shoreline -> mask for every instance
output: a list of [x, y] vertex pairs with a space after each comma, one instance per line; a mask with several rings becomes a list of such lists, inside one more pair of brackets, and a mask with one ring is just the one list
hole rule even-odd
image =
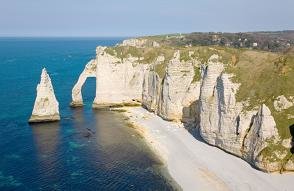
[[294, 186], [293, 177], [294, 179], [294, 173], [279, 174], [275, 173], [269, 174], [255, 169], [242, 159], [227, 153], [218, 148], [198, 140], [184, 128], [181, 123], [167, 121], [141, 107], [122, 107], [126, 112], [122, 112], [136, 128], [135, 128], [144, 138], [147, 143], [155, 153], [162, 160], [170, 175], [179, 186], [184, 190], [261, 190], [259, 191], [268, 190], [292, 190]]

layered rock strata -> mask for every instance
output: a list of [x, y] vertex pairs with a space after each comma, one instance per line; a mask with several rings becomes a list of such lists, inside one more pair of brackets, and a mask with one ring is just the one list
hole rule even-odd
[[[197, 111], [198, 107], [197, 104], [200, 91], [200, 82], [198, 81], [193, 82], [193, 80], [195, 73], [194, 69], [195, 63], [191, 62], [180, 62], [180, 54], [178, 50], [172, 59], [167, 63], [166, 72], [162, 80], [156, 72], [151, 69], [145, 76], [143, 86], [143, 97], [142, 104], [149, 110], [153, 111], [163, 118], [167, 120], [181, 121], [186, 122], [195, 122], [198, 117], [198, 113]], [[200, 63], [196, 63], [197, 66]]]
[[[218, 55], [214, 55], [209, 59], [208, 63], [203, 71], [203, 77], [200, 92], [199, 103], [200, 101], [200, 133], [203, 139], [208, 143], [240, 157], [262, 170], [270, 172], [279, 171], [282, 167], [285, 170], [294, 170], [293, 167], [289, 168], [289, 166], [285, 167], [283, 162], [287, 162], [287, 150], [279, 145], [280, 139], [276, 124], [269, 108], [264, 104], [260, 106], [258, 110], [254, 110], [244, 111], [244, 103], [236, 101], [236, 94], [240, 85], [232, 82], [231, 79], [232, 75], [225, 73], [224, 66], [219, 60]], [[274, 148], [278, 147], [281, 148], [275, 153]]]

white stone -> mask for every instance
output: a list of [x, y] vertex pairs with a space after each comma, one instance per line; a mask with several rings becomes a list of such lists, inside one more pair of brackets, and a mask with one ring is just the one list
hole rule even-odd
[[285, 139], [282, 141], [282, 145], [286, 148], [290, 149], [292, 146], [292, 138], [287, 138], [289, 139]]
[[[260, 107], [260, 108], [255, 117], [251, 128], [246, 137], [244, 141], [244, 147], [243, 149], [244, 153], [244, 157], [248, 160], [252, 162], [256, 161], [259, 154], [267, 145], [267, 141], [271, 140], [273, 142], [277, 142], [279, 139], [278, 130], [277, 130], [275, 121], [268, 107], [264, 104]], [[272, 169], [267, 169], [267, 170], [271, 171], [275, 171]]]
[[203, 139], [210, 144], [214, 145], [242, 158], [261, 169], [267, 171], [277, 171], [280, 167], [279, 163], [276, 164], [268, 162], [265, 166], [258, 156], [263, 149], [268, 146], [267, 140], [271, 140], [277, 142], [279, 137], [275, 121], [268, 107], [265, 104], [260, 107], [258, 112], [254, 110], [243, 112], [243, 107], [244, 103], [236, 101], [236, 94], [240, 85], [232, 82], [230, 79], [232, 76], [228, 74], [224, 73], [224, 68], [217, 55], [213, 55], [209, 60], [207, 66], [203, 69], [203, 74], [199, 100], [200, 104], [200, 133]]
[[[199, 96], [200, 90], [200, 82], [193, 82], [194, 72], [194, 68], [192, 62], [180, 62], [180, 51], [175, 51], [173, 59], [170, 60], [167, 66], [166, 73], [163, 79], [162, 79], [152, 70], [146, 73], [145, 76], [143, 86], [143, 98], [142, 103], [145, 107], [151, 111], [153, 111], [163, 118], [167, 120], [181, 121], [186, 122], [195, 122], [198, 118], [198, 110], [197, 101]], [[164, 61], [161, 59], [157, 59], [157, 61]]]
[[31, 117], [30, 116], [29, 122], [41, 122], [52, 121], [56, 121], [60, 120], [59, 109], [59, 104], [55, 96], [53, 87], [51, 81], [51, 80], [45, 68], [42, 71], [40, 83], [37, 86], [37, 95], [35, 101], [34, 106]]
[[[194, 75], [194, 68], [192, 63], [184, 62], [180, 62], [180, 55], [179, 51], [176, 51], [173, 58], [167, 66], [166, 74], [163, 80], [162, 94], [160, 97], [162, 98], [160, 104], [159, 102], [159, 107], [158, 114], [164, 118], [164, 119], [180, 121], [191, 120], [196, 117], [196, 100], [198, 100], [200, 88], [200, 83], [194, 84], [192, 86], [192, 82]], [[183, 113], [186, 113], [184, 118]]]
[[[166, 61], [163, 55], [158, 57], [151, 63], [147, 63], [143, 64], [139, 63], [140, 58], [129, 56], [123, 59], [110, 55], [105, 52], [105, 47], [97, 47], [96, 51], [97, 55], [95, 59], [89, 62], [80, 77], [73, 90], [73, 103], [82, 103], [81, 88], [87, 77], [96, 77], [96, 96], [92, 107], [98, 107], [106, 105], [113, 105], [137, 101], [141, 102], [144, 107], [167, 120], [180, 121], [187, 123], [193, 123], [200, 127], [200, 134], [205, 141], [235, 155], [243, 158], [248, 162], [265, 171], [277, 171], [280, 167], [280, 162], [266, 162], [265, 164], [259, 156], [263, 149], [268, 146], [268, 140], [276, 142], [280, 141], [275, 121], [269, 109], [265, 104], [248, 111], [244, 111], [250, 100], [241, 102], [237, 102], [236, 97], [240, 85], [231, 81], [232, 75], [226, 73], [218, 55], [212, 55], [208, 60], [206, 65], [202, 65], [198, 60], [180, 61], [180, 51], [175, 51], [172, 60]], [[158, 64], [162, 64], [167, 61], [167, 66], [163, 77], [159, 76], [153, 68]], [[201, 81], [193, 81], [195, 73], [195, 66], [199, 67], [201, 65]], [[141, 46], [139, 42], [130, 40], [125, 42], [125, 45], [130, 46], [130, 45]], [[286, 170], [291, 170], [292, 162]], [[284, 156], [284, 152], [278, 156]], [[290, 102], [294, 100], [289, 97]]]
[[121, 45], [120, 43], [120, 46], [131, 46], [135, 47], [140, 48], [144, 47], [147, 42], [147, 39], [127, 39], [123, 41]]
[[294, 104], [293, 102], [287, 100], [287, 98], [283, 95], [279, 96], [278, 96], [274, 102], [274, 106], [275, 110], [280, 112], [281, 111], [289, 108], [293, 106]]
[[152, 46], [155, 47], [160, 47], [160, 44], [158, 42], [154, 41], [153, 40]]
[[145, 70], [147, 69], [148, 65], [140, 64], [136, 62], [136, 58], [129, 57], [129, 58], [121, 60], [117, 58], [107, 54], [104, 52], [97, 55], [96, 60], [97, 64], [96, 75], [96, 96], [93, 105], [95, 107], [99, 107], [99, 106], [116, 104], [127, 103], [133, 102], [134, 100], [138, 101], [142, 101], [142, 87]]
[[92, 60], [86, 64], [85, 68], [82, 73], [81, 73], [77, 82], [74, 86], [72, 90], [72, 101], [71, 106], [73, 107], [82, 106], [83, 104], [83, 100], [81, 91], [82, 87], [83, 86], [85, 82], [88, 77], [96, 77], [96, 72], [97, 64], [96, 60], [92, 59], [94, 60]]

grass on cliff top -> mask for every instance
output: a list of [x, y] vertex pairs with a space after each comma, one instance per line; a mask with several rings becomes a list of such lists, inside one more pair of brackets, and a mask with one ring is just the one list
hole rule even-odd
[[[294, 115], [294, 107], [279, 112], [275, 111], [273, 105], [274, 99], [280, 95], [283, 95], [289, 98], [289, 96], [294, 96], [294, 50], [284, 53], [274, 53], [262, 51], [257, 51], [246, 49], [239, 49], [215, 46], [179, 47], [172, 47], [168, 46], [140, 48], [125, 46], [107, 47], [106, 52], [122, 59], [127, 58], [129, 54], [135, 57], [143, 57], [145, 59], [138, 61], [143, 64], [151, 64], [158, 56], [162, 55], [165, 57], [165, 61], [154, 66], [154, 71], [158, 74], [160, 78], [164, 77], [166, 71], [166, 67], [168, 63], [173, 56], [175, 50], [180, 50], [181, 54], [180, 61], [188, 61], [191, 59], [197, 59], [202, 63], [206, 63], [210, 56], [214, 54], [221, 56], [221, 60], [225, 65], [225, 72], [232, 73], [236, 76], [232, 78], [233, 82], [242, 83], [236, 95], [237, 101], [249, 101], [249, 105], [244, 108], [245, 111], [258, 107], [264, 102], [270, 109], [275, 119], [279, 133], [282, 138], [286, 138], [290, 137], [289, 125], [294, 124], [294, 119], [288, 119], [288, 116]], [[201, 80], [199, 65], [194, 68], [195, 72], [193, 82]], [[190, 51], [195, 53], [189, 56]]]
[[174, 51], [175, 50], [171, 47], [153, 47], [139, 48], [131, 46], [117, 46], [113, 47], [108, 47], [105, 49], [106, 53], [111, 54], [109, 55], [115, 56], [121, 59], [124, 59], [129, 57], [130, 54], [133, 57], [137, 57], [139, 58], [144, 57], [144, 59], [139, 61], [141, 62], [139, 63], [146, 64], [150, 64], [155, 61], [155, 60], [158, 56], [162, 55], [165, 57], [166, 61], [168, 61], [172, 58]]
[[165, 74], [166, 67], [168, 63], [173, 57], [174, 52], [175, 50], [171, 47], [150, 47], [140, 48], [128, 46], [117, 46], [113, 47], [107, 47], [105, 51], [109, 54], [113, 56], [115, 56], [121, 59], [122, 60], [126, 58], [130, 55], [133, 57], [144, 58], [138, 61], [138, 62], [142, 64], [152, 64], [156, 60], [158, 56], [164, 56], [165, 60], [161, 63], [156, 65], [154, 65], [154, 70], [159, 76], [159, 77], [163, 78]]
[[[129, 46], [117, 46], [113, 47], [109, 47], [105, 49], [106, 53], [119, 58], [122, 60], [129, 57], [129, 55], [133, 56], [131, 57], [144, 58], [138, 61], [138, 62], [142, 64], [150, 64], [154, 62], [158, 56], [164, 56], [165, 58], [164, 62], [161, 63], [154, 66], [154, 71], [158, 74], [160, 78], [163, 78], [165, 74], [167, 63], [172, 59], [174, 54], [176, 50], [180, 50], [180, 60], [186, 62], [190, 60], [196, 59], [202, 62], [202, 63], [206, 63], [211, 55], [219, 53], [219, 51], [214, 48], [210, 47], [177, 47], [177, 48], [169, 46], [153, 47], [147, 47], [141, 48]], [[199, 66], [195, 70], [195, 75], [193, 79], [193, 82], [200, 80], [200, 71]], [[189, 53], [190, 51], [195, 52], [190, 57]]]
[[290, 125], [294, 124], [294, 119], [288, 119], [288, 115], [294, 115], [294, 107], [278, 112], [274, 109], [273, 102], [279, 95], [283, 95], [289, 98], [289, 96], [294, 96], [294, 56], [293, 52], [283, 53], [274, 53], [248, 50], [239, 53], [237, 56], [237, 61], [235, 65], [231, 64], [226, 67], [227, 72], [235, 74], [232, 80], [241, 84], [236, 97], [238, 101], [249, 101], [249, 105], [244, 110], [249, 110], [264, 103], [269, 107], [275, 119], [279, 133], [282, 138], [287, 138], [291, 137], [289, 129]]

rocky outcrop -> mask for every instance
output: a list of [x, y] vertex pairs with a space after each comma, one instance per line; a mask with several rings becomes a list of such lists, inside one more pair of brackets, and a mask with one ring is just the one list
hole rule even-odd
[[140, 47], [144, 47], [146, 45], [147, 41], [147, 39], [137, 39], [133, 38], [135, 39], [128, 39], [124, 40], [121, 44], [118, 45], [123, 46], [132, 46], [140, 48]]
[[77, 82], [74, 86], [72, 90], [72, 101], [71, 106], [74, 107], [82, 106], [83, 104], [83, 100], [81, 91], [82, 87], [83, 86], [85, 82], [88, 77], [96, 77], [96, 73], [97, 63], [95, 59], [94, 59], [87, 63], [86, 65], [82, 73], [81, 73]]
[[59, 104], [55, 96], [51, 80], [45, 68], [42, 71], [40, 83], [37, 86], [37, 95], [36, 97], [34, 106], [31, 117], [30, 116], [29, 122], [41, 122], [56, 121], [60, 120], [59, 109]]
[[110, 55], [105, 52], [103, 47], [98, 47], [96, 53], [97, 51], [96, 63], [97, 61], [96, 78], [96, 96], [93, 105], [95, 107], [100, 107], [106, 105], [115, 105], [124, 103], [129, 104], [137, 101], [141, 102], [142, 98], [142, 87], [144, 75], [148, 65], [137, 64], [138, 58], [132, 57], [131, 56], [122, 60]]
[[[280, 139], [274, 118], [273, 117], [269, 108], [265, 104], [261, 105], [258, 111], [254, 110], [244, 111], [244, 103], [238, 102], [236, 100], [236, 94], [240, 84], [233, 83], [231, 80], [232, 75], [226, 74], [224, 68], [217, 55], [213, 55], [209, 60], [207, 65], [203, 71], [203, 77], [200, 92], [200, 133], [203, 139], [210, 144], [218, 147], [224, 150], [240, 157], [262, 170], [271, 172], [281, 170], [282, 166], [286, 170], [294, 170], [290, 168], [283, 166], [283, 161], [286, 157], [287, 153], [287, 149], [280, 145]], [[282, 149], [278, 149], [276, 153], [273, 148], [278, 148], [278, 147]]]
[[136, 39], [128, 39], [124, 40], [121, 44], [118, 44], [118, 46], [130, 46], [139, 48], [150, 47], [160, 47], [160, 44], [158, 42], [146, 39], [140, 39], [134, 38]]
[[235, 84], [230, 81], [230, 75], [223, 73], [224, 68], [223, 64], [218, 61], [218, 55], [213, 55], [209, 60], [207, 65], [203, 72], [203, 79], [200, 92], [200, 131], [201, 135], [208, 143], [219, 147], [227, 151], [240, 156], [242, 155], [240, 149], [242, 146], [243, 140], [246, 133], [246, 129], [249, 127], [251, 118], [247, 115], [242, 115], [241, 113], [242, 107], [240, 103], [236, 103], [235, 94], [240, 84]]
[[150, 70], [152, 71], [147, 71], [144, 76], [143, 84], [142, 101], [142, 105], [147, 109], [156, 113], [158, 110], [158, 106], [160, 102], [161, 97], [160, 97], [162, 90], [162, 80], [159, 76], [154, 70]]
[[142, 103], [144, 107], [155, 112], [165, 119], [170, 120], [189, 122], [195, 122], [196, 118], [199, 118], [196, 106], [200, 90], [200, 82], [194, 80], [195, 72], [195, 65], [199, 66], [199, 62], [196, 63], [180, 61], [180, 52], [175, 52], [174, 58], [167, 63], [166, 74], [162, 77], [159, 76], [155, 68], [159, 65], [164, 64], [165, 60], [164, 56], [160, 56], [153, 62], [144, 64], [140, 63], [140, 58], [134, 57], [130, 55], [122, 59], [109, 54], [105, 50], [106, 47], [97, 47], [96, 52], [96, 58], [88, 63], [85, 67], [72, 91], [72, 106], [82, 106], [83, 104], [81, 89], [83, 85], [88, 77], [96, 77], [96, 95], [93, 104], [93, 108], [98, 108], [108, 106], [125, 104], [126, 105]]
[[[180, 55], [179, 51], [177, 51], [167, 65], [165, 74], [162, 80], [155, 71], [151, 70], [145, 75], [143, 89], [143, 97], [142, 104], [148, 109], [156, 113], [163, 118], [167, 120], [179, 121], [188, 122], [195, 122], [198, 115], [197, 108], [197, 103], [199, 95], [200, 89], [200, 82], [198, 81], [192, 82], [195, 74], [194, 67], [195, 65], [191, 62], [180, 62]], [[161, 64], [160, 62], [155, 64]]]
[[279, 96], [278, 96], [274, 102], [274, 106], [275, 110], [280, 112], [281, 111], [289, 108], [293, 106], [294, 105], [294, 101], [293, 97], [289, 98], [293, 101], [290, 101], [283, 95]]
[[[233, 74], [227, 72], [226, 67], [222, 62], [222, 58], [215, 54], [209, 57], [207, 51], [215, 52], [214, 48], [203, 50], [187, 47], [188, 51], [161, 48], [159, 49], [148, 45], [148, 41], [139, 41], [129, 40], [108, 51], [105, 47], [97, 47], [95, 59], [89, 62], [86, 66], [73, 90], [73, 105], [82, 105], [81, 88], [87, 77], [96, 77], [96, 96], [93, 104], [93, 108], [116, 105], [140, 103], [147, 109], [167, 120], [180, 121], [200, 128], [200, 135], [206, 142], [242, 158], [263, 171], [294, 170], [294, 159], [289, 158], [289, 142], [280, 138], [276, 122], [269, 108], [275, 108], [278, 112], [290, 107], [289, 102], [293, 100], [289, 97], [290, 101], [279, 96], [273, 105], [255, 105], [252, 110], [247, 108], [248, 101], [237, 101], [237, 94], [241, 85], [232, 81]], [[234, 54], [231, 60], [233, 67], [236, 67], [237, 58]], [[289, 112], [288, 118], [292, 117]]]
[[244, 140], [243, 150], [243, 157], [248, 161], [252, 163], [260, 169], [271, 172], [274, 171], [279, 171], [282, 167], [280, 162], [278, 161], [275, 162], [267, 161], [266, 156], [263, 155], [262, 152], [268, 145], [270, 143], [276, 143], [280, 140], [274, 119], [268, 107], [263, 104], [259, 109], [258, 113], [254, 117], [253, 123], [249, 131]]

